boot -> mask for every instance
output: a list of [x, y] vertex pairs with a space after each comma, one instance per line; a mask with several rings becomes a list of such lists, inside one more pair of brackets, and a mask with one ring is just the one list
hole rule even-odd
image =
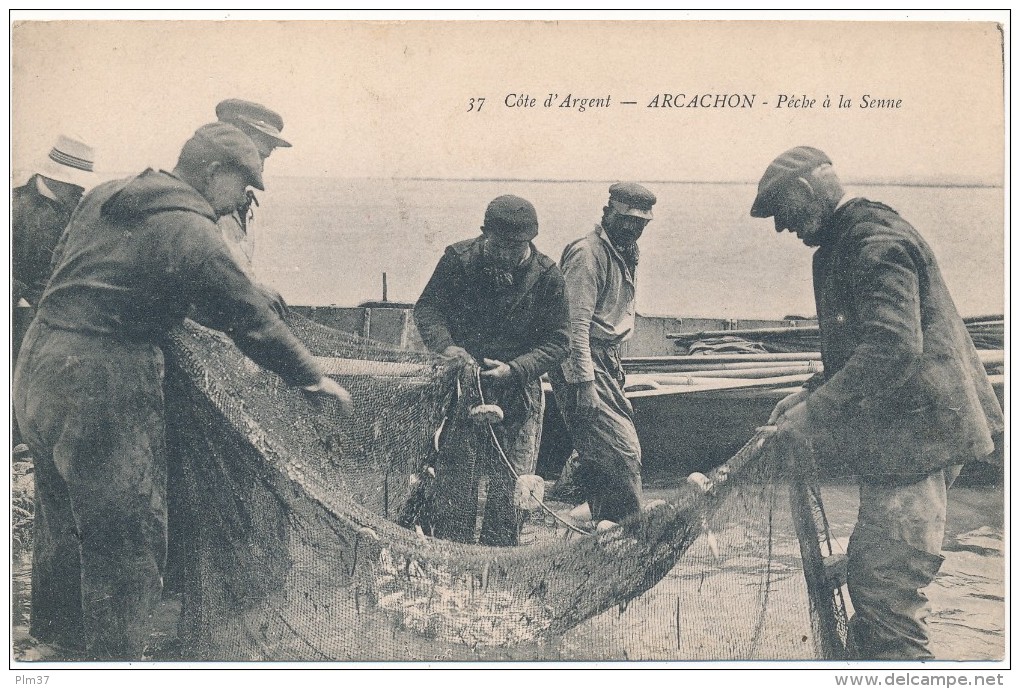
[[944, 558], [915, 548], [904, 542], [886, 537], [876, 529], [858, 524], [849, 542], [847, 580], [849, 593], [855, 612], [849, 623], [848, 644], [851, 658], [861, 660], [932, 660], [926, 620], [929, 613], [928, 599], [922, 590], [934, 580]]

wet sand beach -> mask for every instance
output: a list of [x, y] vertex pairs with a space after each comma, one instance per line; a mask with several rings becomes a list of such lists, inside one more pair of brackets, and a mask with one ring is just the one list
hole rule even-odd
[[[626, 660], [802, 660], [814, 658], [804, 581], [796, 540], [792, 533], [786, 500], [783, 496], [773, 506], [771, 543], [765, 545], [750, 525], [718, 515], [711, 525], [712, 539], [699, 538], [672, 572], [645, 593], [578, 626], [562, 636], [535, 647], [533, 660], [566, 661]], [[939, 660], [980, 661], [1002, 660], [1005, 648], [1003, 488], [1001, 484], [953, 488], [943, 549], [945, 561], [934, 583], [926, 591], [932, 603], [930, 622], [933, 652]], [[66, 652], [38, 642], [29, 635], [31, 572], [31, 554], [22, 550], [13, 562], [12, 592], [13, 660], [18, 661], [59, 661], [76, 659]], [[823, 487], [823, 498], [837, 552], [844, 551], [856, 518], [857, 498], [855, 485], [840, 484]], [[173, 642], [180, 605], [179, 596], [167, 595], [154, 616], [152, 645], [156, 659]], [[16, 466], [15, 489], [30, 489], [31, 476], [23, 463]], [[526, 527], [524, 539], [550, 536], [548, 527], [537, 522]], [[659, 485], [646, 490], [646, 499], [670, 499], [673, 489]]]

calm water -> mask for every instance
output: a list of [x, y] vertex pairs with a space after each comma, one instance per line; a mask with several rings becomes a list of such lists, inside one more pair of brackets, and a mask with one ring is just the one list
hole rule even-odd
[[[539, 213], [540, 233], [535, 244], [557, 261], [565, 244], [590, 230], [600, 218], [609, 186], [601, 182], [500, 182], [270, 178], [258, 209], [255, 262], [260, 277], [280, 290], [290, 303], [351, 305], [382, 296], [381, 275], [387, 272], [390, 300], [415, 301], [447, 244], [477, 235], [488, 200], [512, 192], [533, 201]], [[657, 195], [656, 216], [641, 241], [642, 257], [639, 271], [638, 308], [644, 314], [745, 318], [779, 318], [788, 314], [814, 314], [810, 277], [811, 251], [790, 234], [776, 235], [770, 221], [749, 218], [754, 185], [728, 184], [647, 183]], [[889, 204], [919, 229], [932, 246], [962, 315], [1002, 313], [1004, 300], [1003, 193], [1001, 188], [884, 187], [850, 187], [849, 192]]]

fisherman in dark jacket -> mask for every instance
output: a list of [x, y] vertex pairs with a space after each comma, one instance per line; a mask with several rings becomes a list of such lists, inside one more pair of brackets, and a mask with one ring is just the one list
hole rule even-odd
[[771, 163], [761, 180], [750, 215], [775, 218], [775, 231], [791, 230], [808, 246], [818, 247], [813, 260], [813, 275], [825, 370], [776, 406], [771, 423], [778, 423], [778, 441], [793, 454], [808, 447], [840, 457], [860, 478], [860, 512], [848, 549], [848, 585], [855, 612], [850, 625], [850, 650], [858, 659], [931, 659], [926, 626], [927, 599], [922, 590], [933, 580], [943, 560], [940, 554], [946, 520], [947, 492], [965, 462], [990, 459], [994, 436], [1003, 430], [1002, 411], [973, 344], [943, 280], [932, 251], [916, 230], [888, 206], [861, 198], [847, 198], [826, 154], [803, 145], [783, 153]]
[[14, 302], [24, 299], [31, 307], [37, 305], [50, 275], [55, 250], [62, 234], [85, 189], [94, 183], [94, 153], [92, 148], [79, 140], [60, 135], [48, 155], [25, 185], [13, 189], [11, 202], [12, 270], [14, 281]]
[[280, 374], [287, 383], [338, 400], [344, 413], [350, 413], [349, 393], [324, 375], [310, 354], [273, 311], [268, 300], [238, 268], [216, 230], [215, 220], [243, 204], [247, 185], [262, 189], [261, 162], [253, 143], [231, 124], [215, 123], [201, 127], [184, 146], [173, 172], [147, 170], [137, 177], [102, 184], [84, 197], [65, 233], [60, 258], [25, 340], [14, 380], [15, 410], [35, 462], [36, 515], [32, 586], [32, 634], [40, 640], [84, 652], [86, 659], [142, 659], [151, 610], [159, 599], [166, 556], [167, 522], [167, 466], [163, 393], [163, 341], [169, 329], [181, 323], [192, 304], [202, 307], [251, 359]]
[[[517, 475], [534, 473], [541, 437], [544, 400], [540, 377], [564, 359], [568, 350], [568, 309], [563, 278], [555, 262], [539, 252], [530, 241], [538, 234], [537, 216], [532, 203], [515, 196], [501, 196], [492, 201], [485, 212], [482, 236], [448, 246], [415, 307], [414, 319], [425, 344], [432, 350], [467, 364], [481, 364], [486, 401], [500, 405], [505, 415], [502, 423], [495, 427], [503, 448]], [[462, 541], [472, 541], [479, 474], [437, 466], [437, 494], [451, 502], [435, 516], [441, 521], [435, 535]], [[490, 545], [517, 545], [523, 514], [513, 506], [515, 479], [508, 466], [489, 467], [490, 478], [480, 542]]]
[[[16, 366], [22, 341], [33, 318], [35, 309], [48, 281], [59, 240], [86, 188], [94, 184], [94, 152], [90, 146], [74, 138], [60, 135], [46, 157], [35, 168], [35, 172], [27, 183], [11, 191], [11, 234], [12, 310], [11, 371]], [[19, 445], [22, 441], [16, 422], [12, 429], [12, 444]]]

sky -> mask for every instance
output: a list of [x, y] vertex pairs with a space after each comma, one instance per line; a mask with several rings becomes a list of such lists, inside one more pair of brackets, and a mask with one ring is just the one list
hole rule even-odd
[[[277, 151], [267, 163], [267, 174], [302, 176], [756, 181], [769, 161], [784, 149], [805, 143], [826, 150], [846, 180], [1003, 184], [1004, 156], [1002, 34], [993, 22], [701, 21], [115, 21], [31, 19], [11, 25], [11, 163], [14, 170], [30, 169], [59, 133], [75, 134], [97, 148], [97, 167], [103, 176], [134, 173], [148, 166], [171, 167], [182, 144], [198, 126], [214, 119], [214, 104], [227, 97], [241, 97], [266, 104], [281, 113], [292, 148]], [[656, 95], [673, 100], [734, 95], [755, 100], [751, 108], [648, 108]], [[609, 99], [609, 108], [558, 108], [567, 96]], [[864, 96], [901, 102], [898, 108], [860, 108]], [[812, 108], [775, 107], [781, 97], [814, 99]], [[510, 94], [535, 99], [535, 107], [507, 107]], [[482, 108], [468, 112], [472, 99], [485, 98]], [[853, 106], [835, 107], [841, 93]], [[556, 107], [542, 107], [551, 93]]]

